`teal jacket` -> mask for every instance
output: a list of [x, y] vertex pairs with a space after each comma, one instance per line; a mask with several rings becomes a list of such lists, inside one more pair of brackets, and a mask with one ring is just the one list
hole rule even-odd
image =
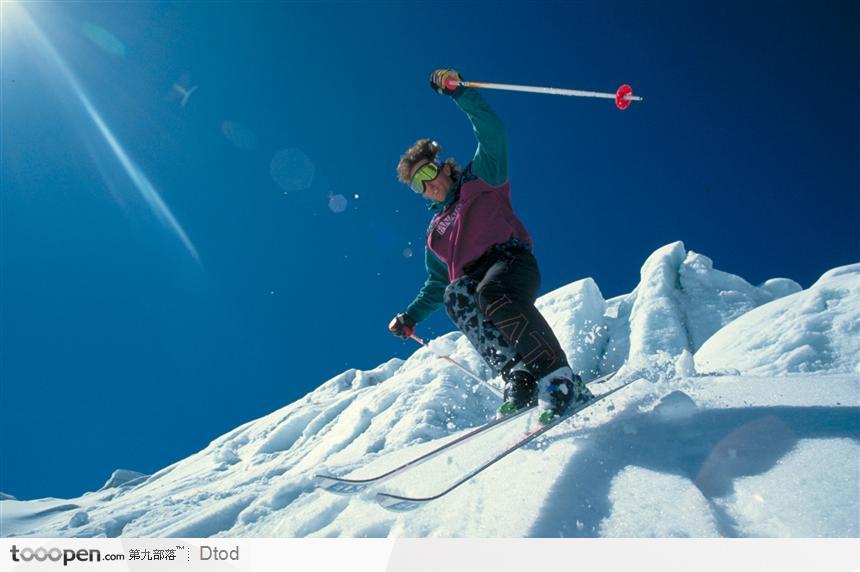
[[[476, 152], [470, 166], [472, 174], [482, 179], [493, 186], [502, 185], [508, 178], [508, 160], [507, 139], [503, 123], [485, 101], [478, 91], [470, 88], [461, 88], [451, 97], [457, 105], [468, 117], [472, 125], [478, 144]], [[406, 311], [416, 322], [421, 322], [438, 309], [443, 303], [445, 289], [449, 282], [447, 266], [425, 245], [425, 265], [428, 277], [415, 300], [409, 305]], [[459, 187], [463, 181], [462, 175], [460, 180], [454, 182], [454, 186], [448, 195], [448, 203], [430, 207], [445, 208], [457, 198]]]

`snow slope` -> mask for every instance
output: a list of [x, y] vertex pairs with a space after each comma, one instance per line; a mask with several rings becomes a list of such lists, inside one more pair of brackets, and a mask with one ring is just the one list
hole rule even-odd
[[[610, 386], [634, 378], [633, 385], [503, 461], [443, 499], [407, 514], [387, 512], [372, 501], [377, 489], [429, 495], [472, 468], [535, 421], [520, 419], [358, 496], [338, 496], [314, 488], [314, 472], [365, 477], [392, 468], [493, 417], [497, 398], [422, 347], [405, 361], [393, 359], [369, 371], [347, 370], [295, 402], [219, 437], [202, 450], [149, 476], [118, 470], [102, 488], [74, 499], [0, 500], [0, 533], [4, 536], [263, 536], [504, 536], [860, 536], [860, 388], [857, 344], [858, 265], [832, 270], [807, 291], [788, 279], [773, 279], [756, 288], [740, 278], [714, 269], [710, 260], [675, 243], [655, 251], [642, 266], [640, 285], [630, 294], [606, 300], [592, 279], [577, 281], [542, 297], [538, 303], [577, 368], [588, 378], [625, 364]], [[434, 342], [473, 370], [487, 374], [477, 354], [457, 331]], [[793, 351], [791, 360], [780, 361], [786, 353], [805, 344], [816, 351]]]

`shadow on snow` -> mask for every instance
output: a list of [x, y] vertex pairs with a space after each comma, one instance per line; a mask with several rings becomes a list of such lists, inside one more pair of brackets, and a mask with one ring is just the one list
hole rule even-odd
[[[740, 536], [735, 522], [712, 501], [732, 493], [734, 479], [766, 473], [802, 439], [831, 438], [849, 438], [860, 441], [860, 408], [831, 406], [791, 407], [790, 406], [698, 410], [684, 419], [668, 419], [653, 412], [639, 414], [630, 410], [590, 433], [582, 448], [573, 455], [548, 496], [549, 503], [542, 507], [539, 516], [528, 535], [535, 537], [593, 537], [598, 535], [601, 521], [610, 514], [609, 492], [612, 479], [627, 466], [635, 466], [661, 473], [686, 477], [699, 489], [712, 508], [720, 534], [726, 537]], [[552, 438], [547, 441], [569, 438], [569, 433]]]

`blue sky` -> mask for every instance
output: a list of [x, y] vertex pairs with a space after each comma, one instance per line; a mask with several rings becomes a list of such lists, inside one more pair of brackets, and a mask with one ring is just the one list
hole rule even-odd
[[[468, 122], [451, 101], [428, 90], [427, 77], [436, 67], [456, 67], [466, 79], [608, 91], [628, 82], [646, 101], [622, 112], [606, 101], [500, 92], [483, 93], [508, 127], [513, 204], [535, 239], [544, 292], [591, 275], [607, 298], [633, 290], [642, 261], [655, 249], [675, 239], [714, 259], [716, 267], [758, 283], [775, 276], [791, 277], [807, 287], [827, 269], [860, 260], [860, 111], [860, 16], [856, 2], [713, 3], [663, 2], [491, 3], [30, 3], [3, 7], [0, 232], [0, 449], [0, 490], [24, 498], [76, 495], [100, 487], [115, 467], [152, 472], [196, 451], [227, 430], [281, 407], [347, 368], [371, 368], [393, 356], [406, 357], [416, 348], [390, 336], [385, 325], [413, 299], [424, 279], [422, 239], [429, 216], [421, 200], [396, 182], [394, 168], [400, 153], [419, 137], [433, 137], [464, 164], [476, 147]], [[418, 328], [429, 338], [453, 329], [441, 311]], [[184, 106], [174, 84], [192, 92]]]

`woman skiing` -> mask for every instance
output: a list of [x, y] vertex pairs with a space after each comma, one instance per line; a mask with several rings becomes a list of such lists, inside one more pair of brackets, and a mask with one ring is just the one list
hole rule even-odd
[[445, 69], [433, 72], [429, 83], [436, 92], [450, 96], [471, 121], [478, 143], [474, 159], [463, 170], [452, 158], [440, 162], [441, 145], [428, 139], [420, 139], [402, 155], [397, 166], [398, 179], [431, 202], [430, 208], [434, 213], [427, 232], [425, 259], [428, 278], [414, 301], [390, 322], [389, 331], [405, 339], [411, 336], [416, 325], [444, 304], [447, 313], [459, 330], [467, 337], [495, 374], [504, 380], [504, 401], [498, 413], [505, 415], [538, 402], [543, 423], [563, 414], [574, 404], [587, 401], [593, 397], [578, 375], [574, 374], [554, 333], [534, 305], [540, 285], [540, 275], [532, 250], [532, 238], [511, 207], [506, 135], [503, 124], [476, 90], [459, 85], [454, 89], [447, 89], [445, 81], [462, 79], [455, 70]]

